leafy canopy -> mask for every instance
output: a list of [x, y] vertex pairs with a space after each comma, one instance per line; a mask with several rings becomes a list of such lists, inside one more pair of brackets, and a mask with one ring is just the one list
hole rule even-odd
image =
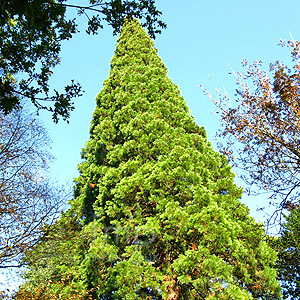
[[150, 35], [153, 36], [166, 26], [159, 18], [161, 13], [156, 9], [154, 0], [134, 0], [130, 1], [114, 0], [107, 1], [97, 0], [86, 0], [86, 6], [71, 5], [65, 0], [10, 0], [1, 2], [0, 7], [0, 108], [4, 115], [21, 106], [21, 99], [30, 100], [36, 108], [49, 110], [55, 123], [61, 118], [68, 120], [70, 113], [74, 108], [73, 98], [82, 95], [82, 87], [73, 80], [65, 87], [63, 92], [50, 90], [49, 81], [55, 66], [60, 63], [61, 42], [70, 39], [77, 31], [76, 19], [68, 20], [66, 16], [67, 9], [78, 9], [79, 14], [84, 14], [88, 19], [87, 34], [96, 34], [98, 29], [103, 27], [104, 21], [114, 28], [114, 33], [118, 33], [124, 18], [127, 15], [142, 19]]

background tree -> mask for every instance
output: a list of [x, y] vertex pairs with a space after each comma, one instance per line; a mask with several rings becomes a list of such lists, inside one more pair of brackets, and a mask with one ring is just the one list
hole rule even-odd
[[53, 72], [53, 68], [60, 62], [59, 54], [61, 49], [61, 42], [69, 39], [77, 32], [75, 19], [69, 21], [66, 15], [67, 9], [78, 9], [79, 13], [88, 17], [88, 25], [87, 32], [95, 34], [102, 27], [104, 22], [113, 27], [114, 33], [118, 33], [124, 17], [129, 15], [143, 20], [151, 36], [153, 36], [166, 26], [159, 18], [161, 13], [156, 9], [154, 0], [133, 0], [129, 1], [115, 0], [104, 1], [100, 0], [86, 0], [86, 6], [79, 6], [70, 4], [63, 0], [0, 0], [0, 109], [4, 114], [9, 113], [12, 109], [20, 107], [22, 98], [29, 100], [39, 109], [45, 109], [51, 111], [54, 122], [58, 122], [60, 117], [67, 121], [70, 113], [74, 108], [73, 98], [82, 95], [82, 87], [73, 80], [65, 87], [65, 91], [61, 93], [56, 90], [51, 91], [49, 85], [49, 79]]
[[66, 196], [62, 190], [53, 186], [49, 181], [47, 171], [50, 162], [52, 158], [49, 152], [50, 145], [50, 141], [45, 130], [36, 118], [36, 116], [23, 109], [24, 110], [13, 110], [10, 114], [5, 115], [0, 111], [0, 268], [5, 268], [14, 267], [22, 265], [21, 259], [24, 252], [34, 245], [43, 231], [45, 224], [50, 224], [57, 217]]
[[278, 258], [276, 264], [278, 271], [278, 279], [283, 290], [283, 299], [289, 299], [294, 300], [299, 299], [300, 295], [300, 268], [299, 264], [300, 254], [300, 210], [298, 206], [297, 208], [292, 210], [290, 214], [287, 216], [285, 221], [282, 226], [282, 232], [280, 237], [276, 241], [275, 246], [278, 252]]
[[225, 137], [226, 144], [219, 143], [222, 153], [226, 154], [233, 165], [245, 171], [242, 177], [249, 187], [255, 185], [263, 192], [267, 191], [272, 193], [270, 199], [270, 204], [274, 204], [276, 209], [270, 218], [268, 223], [273, 223], [276, 219], [281, 221], [281, 211], [286, 208], [290, 209], [295, 207], [299, 203], [300, 167], [300, 76], [300, 43], [296, 41], [282, 41], [280, 45], [290, 47], [294, 66], [290, 68], [282, 62], [278, 61], [270, 65], [269, 72], [262, 70], [262, 61], [256, 61], [251, 65], [245, 60], [241, 63], [247, 70], [243, 72], [233, 72], [236, 78], [237, 88], [233, 102], [227, 93], [221, 93], [216, 89], [217, 93], [216, 97], [205, 90], [218, 109], [223, 126], [217, 137]]
[[[214, 151], [207, 139], [205, 129], [196, 124], [178, 88], [167, 76], [167, 69], [159, 57], [152, 41], [137, 20], [127, 20], [121, 32], [111, 65], [110, 74], [96, 100], [97, 104], [90, 129], [90, 139], [82, 153], [84, 161], [79, 166], [80, 175], [76, 180], [74, 199], [68, 212], [61, 220], [79, 226], [69, 238], [61, 239], [58, 249], [68, 249], [47, 258], [47, 263], [41, 264], [41, 259], [48, 250], [48, 240], [37, 245], [35, 253], [36, 261], [29, 266], [27, 281], [21, 288], [30, 292], [36, 287], [46, 285], [53, 300], [58, 294], [62, 300], [72, 297], [95, 299], [277, 299], [279, 293], [274, 270], [275, 251], [266, 244], [263, 227], [250, 217], [248, 208], [239, 201], [243, 191], [233, 183], [234, 176], [225, 157]], [[35, 274], [42, 274], [48, 268], [56, 270], [49, 276], [40, 276], [37, 283]]]

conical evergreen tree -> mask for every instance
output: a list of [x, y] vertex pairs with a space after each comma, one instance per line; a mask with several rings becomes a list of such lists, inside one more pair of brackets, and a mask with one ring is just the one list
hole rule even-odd
[[[178, 88], [167, 76], [167, 69], [158, 55], [153, 43], [138, 21], [127, 19], [124, 24], [111, 64], [110, 74], [96, 100], [97, 104], [90, 127], [90, 139], [82, 153], [84, 162], [79, 165], [80, 175], [76, 180], [75, 198], [65, 220], [75, 218], [81, 227], [72, 239], [74, 247], [70, 247], [70, 238], [60, 244], [69, 247], [68, 256], [59, 253], [48, 261], [48, 267], [55, 265], [55, 271], [47, 273], [47, 283], [51, 278], [51, 285], [47, 289], [60, 294], [60, 299], [157, 299], [273, 299], [278, 297], [278, 285], [274, 268], [275, 252], [266, 245], [263, 227], [250, 217], [248, 208], [239, 201], [243, 191], [234, 184], [234, 177], [225, 157], [214, 151], [206, 136], [205, 129], [196, 124]], [[45, 247], [42, 242], [38, 251]]]

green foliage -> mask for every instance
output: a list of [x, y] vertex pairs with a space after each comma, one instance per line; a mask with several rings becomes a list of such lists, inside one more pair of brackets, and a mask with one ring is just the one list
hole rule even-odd
[[282, 233], [280, 237], [277, 241], [278, 255], [278, 259], [276, 264], [278, 271], [278, 280], [280, 280], [281, 286], [283, 289], [283, 299], [299, 299], [300, 295], [300, 267], [299, 263], [300, 255], [300, 209], [298, 208], [291, 211], [289, 215], [286, 218], [286, 222], [282, 226]]
[[[62, 41], [70, 39], [77, 32], [75, 19], [69, 21], [66, 17], [66, 8], [78, 9], [80, 14], [88, 16], [88, 27], [87, 32], [95, 34], [102, 27], [103, 20], [113, 27], [114, 33], [118, 33], [125, 16], [129, 15], [145, 20], [144, 25], [152, 36], [160, 32], [159, 27], [167, 27], [159, 18], [161, 12], [157, 11], [154, 0], [134, 0], [130, 1], [112, 0], [104, 2], [96, 0], [86, 1], [88, 6], [76, 6], [67, 4], [65, 0], [11, 0], [0, 2], [0, 110], [6, 114], [21, 106], [21, 99], [28, 99], [39, 109], [51, 110], [53, 119], [56, 124], [61, 116], [66, 121], [74, 107], [73, 98], [83, 95], [81, 85], [73, 80], [65, 87], [65, 91], [61, 93], [56, 90], [50, 92], [49, 80], [55, 66], [61, 62], [59, 56]], [[94, 13], [90, 18], [88, 12]]]
[[[128, 19], [122, 29], [111, 65], [110, 74], [96, 100], [97, 104], [90, 128], [90, 138], [82, 152], [83, 162], [79, 165], [80, 175], [76, 180], [75, 195], [69, 214], [74, 215], [82, 227], [77, 234], [77, 240], [72, 238], [73, 247], [69, 251], [78, 253], [75, 265], [60, 255], [48, 258], [60, 270], [52, 284], [53, 294], [58, 281], [73, 270], [77, 272], [70, 282], [60, 289], [61, 300], [76, 295], [70, 289], [71, 285], [80, 287], [77, 295], [92, 299], [278, 299], [279, 288], [273, 266], [277, 254], [266, 244], [263, 227], [250, 217], [248, 208], [239, 201], [243, 191], [234, 184], [234, 176], [225, 157], [214, 151], [206, 136], [205, 129], [196, 124], [178, 88], [167, 76], [167, 69], [158, 55], [153, 43], [137, 20]], [[68, 239], [62, 239], [62, 245], [68, 245]], [[31, 284], [33, 279], [29, 276], [27, 284]], [[46, 247], [41, 243], [40, 248]]]

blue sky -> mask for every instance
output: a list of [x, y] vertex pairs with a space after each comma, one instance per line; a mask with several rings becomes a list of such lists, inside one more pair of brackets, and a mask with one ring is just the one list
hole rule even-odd
[[[157, 0], [157, 6], [163, 13], [162, 17], [168, 27], [155, 39], [155, 45], [158, 49], [158, 53], [169, 70], [169, 76], [179, 87], [198, 124], [206, 127], [210, 141], [215, 144], [214, 136], [220, 125], [217, 117], [213, 113], [214, 107], [209, 98], [205, 96], [199, 85], [203, 84], [208, 90], [213, 91], [210, 75], [218, 87], [225, 88], [233, 97], [235, 86], [235, 80], [229, 73], [228, 64], [236, 70], [242, 70], [240, 62], [245, 58], [250, 61], [262, 59], [267, 69], [269, 63], [278, 60], [290, 61], [289, 50], [276, 45], [283, 39], [290, 39], [290, 32], [295, 39], [300, 39], [300, 4], [299, 0], [272, 1], [268, 0], [254, 0], [250, 1], [242, 0], [212, 0], [208, 1], [200, 0]], [[103, 81], [108, 77], [110, 66], [110, 60], [114, 53], [117, 37], [112, 35], [112, 31], [107, 25], [97, 36], [88, 36], [85, 32], [86, 19], [82, 15], [78, 20], [81, 33], [74, 36], [73, 40], [63, 43], [61, 55], [61, 64], [55, 68], [53, 76], [50, 83], [52, 88], [61, 89], [73, 79], [81, 83], [85, 92], [83, 97], [75, 100], [75, 111], [72, 112], [69, 125], [61, 121], [57, 125], [53, 124], [49, 113], [40, 113], [53, 143], [52, 153], [56, 158], [51, 170], [53, 178], [64, 184], [72, 184], [72, 179], [78, 175], [77, 166], [81, 161], [80, 152], [89, 137], [88, 131], [91, 118], [95, 105], [95, 97], [102, 87]], [[263, 220], [263, 213], [256, 212], [256, 208], [267, 202], [261, 195], [260, 197], [246, 197], [242, 199], [250, 207], [252, 215], [258, 220]], [[73, 4], [84, 4], [83, 1], [68, 1]], [[77, 12], [70, 10], [70, 16], [75, 16]]]

